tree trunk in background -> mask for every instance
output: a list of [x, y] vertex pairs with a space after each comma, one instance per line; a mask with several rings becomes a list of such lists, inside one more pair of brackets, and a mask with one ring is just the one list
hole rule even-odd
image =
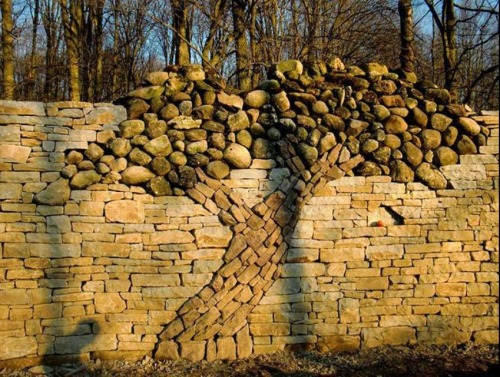
[[81, 96], [80, 81], [80, 45], [79, 40], [80, 30], [81, 12], [80, 1], [72, 0], [69, 7], [66, 0], [59, 0], [61, 7], [61, 12], [64, 29], [64, 35], [66, 43], [69, 78], [69, 96], [72, 101], [80, 101]]
[[457, 67], [456, 27], [457, 23], [454, 7], [454, 0], [443, 0], [441, 16], [440, 17], [435, 6], [433, 0], [425, 0], [426, 3], [433, 17], [435, 23], [439, 31], [442, 42], [443, 52], [443, 60], [445, 80], [445, 88], [449, 90], [451, 96], [451, 100], [454, 104], [457, 100], [458, 92], [458, 87], [456, 75]]
[[82, 48], [86, 53], [81, 55], [80, 64], [83, 68], [83, 80], [82, 90], [85, 94], [85, 101], [97, 101], [102, 92], [102, 67], [103, 23], [104, 0], [94, 0], [81, 4], [84, 8], [83, 14], [85, 14], [82, 24], [83, 26], [81, 30], [83, 34], [79, 37], [82, 43]]
[[224, 14], [226, 10], [226, 0], [216, 0], [211, 2], [209, 10], [210, 12], [210, 20], [208, 34], [202, 49], [203, 63], [204, 67], [210, 67], [215, 70], [218, 71], [223, 58], [221, 55], [220, 47], [216, 46], [216, 39], [220, 34], [220, 28], [224, 21]]
[[36, 76], [35, 67], [35, 61], [37, 48], [38, 34], [38, 27], [40, 12], [40, 0], [34, 0], [34, 6], [32, 22], [33, 22], [32, 29], [32, 36], [31, 40], [32, 44], [27, 75], [27, 87], [26, 92], [28, 100], [33, 100], [37, 97], [35, 91], [36, 87], [35, 74]]
[[113, 45], [112, 50], [113, 54], [112, 55], [112, 77], [111, 81], [112, 87], [112, 96], [114, 97], [118, 91], [118, 74], [119, 70], [118, 65], [119, 52], [118, 54], [119, 46], [119, 33], [118, 12], [118, 8], [120, 5], [120, 0], [114, 0], [113, 5]]
[[236, 68], [238, 83], [238, 87], [242, 90], [249, 90], [251, 87], [250, 66], [251, 64], [249, 47], [246, 32], [246, 15], [248, 2], [244, 0], [232, 0], [232, 9], [236, 56]]
[[174, 42], [176, 49], [176, 64], [182, 65], [186, 65], [190, 63], [190, 53], [189, 42], [190, 38], [189, 5], [186, 0], [171, 0], [171, 4], [173, 13], [173, 24], [176, 34], [174, 38]]
[[3, 63], [3, 98], [7, 100], [13, 100], [14, 98], [15, 83], [14, 78], [14, 64], [13, 37], [12, 33], [13, 29], [12, 0], [2, 0], [2, 41]]
[[446, 88], [450, 91], [451, 99], [454, 104], [457, 100], [457, 95], [458, 93], [456, 75], [457, 56], [456, 37], [456, 27], [457, 21], [456, 19], [453, 0], [445, 0], [443, 4], [443, 16], [445, 27], [443, 35], [444, 54], [445, 82]]
[[415, 53], [414, 42], [413, 19], [413, 12], [411, 0], [398, 0], [398, 9], [400, 20], [400, 36], [401, 44], [400, 59], [401, 69], [406, 72], [415, 72]]
[[97, 4], [95, 16], [96, 31], [95, 34], [96, 38], [95, 43], [95, 52], [94, 57], [95, 61], [94, 82], [94, 101], [102, 101], [103, 85], [103, 24], [104, 4], [105, 0], [99, 0]]

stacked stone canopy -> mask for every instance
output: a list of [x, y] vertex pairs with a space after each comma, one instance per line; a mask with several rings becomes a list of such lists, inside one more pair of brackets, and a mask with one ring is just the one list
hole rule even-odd
[[220, 81], [208, 78], [200, 66], [170, 67], [164, 72], [150, 73], [142, 86], [116, 102], [126, 106], [129, 119], [122, 121], [117, 130], [103, 130], [82, 154], [83, 160], [71, 158], [68, 152], [64, 174], [73, 189], [82, 189], [97, 183], [139, 185], [154, 195], [183, 195], [197, 183], [195, 171], [198, 166], [213, 179], [224, 179], [231, 169], [249, 168], [253, 159], [273, 158], [281, 154], [276, 142], [286, 139], [296, 148], [307, 169], [337, 144], [343, 145], [342, 155], [352, 157], [361, 155], [364, 161], [356, 167], [354, 174], [364, 176], [390, 175], [395, 182], [421, 181], [433, 189], [446, 187], [446, 180], [439, 171], [438, 167], [457, 163], [459, 155], [477, 153], [480, 146], [485, 146], [489, 130], [468, 116], [465, 107], [450, 103], [447, 91], [427, 82], [412, 84], [376, 62], [360, 67], [346, 67], [337, 60], [336, 64], [317, 62], [304, 65], [297, 61], [285, 61], [275, 65], [269, 72], [269, 79], [247, 93], [228, 94]]

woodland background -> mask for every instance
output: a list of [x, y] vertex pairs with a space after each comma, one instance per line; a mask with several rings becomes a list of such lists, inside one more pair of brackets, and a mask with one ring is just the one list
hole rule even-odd
[[454, 99], [475, 109], [496, 110], [499, 104], [499, 1], [489, 0], [336, 0], [28, 0], [1, 0], [2, 48], [0, 54], [0, 98], [37, 101], [80, 100], [93, 102], [112, 101], [138, 86], [145, 72], [163, 70], [166, 65], [195, 63], [202, 64], [215, 76], [224, 78], [230, 85], [246, 91], [262, 80], [271, 64], [287, 58], [308, 61], [338, 57], [347, 65], [359, 65], [373, 61], [381, 62], [392, 68], [415, 73], [420, 80], [428, 80], [448, 89]]

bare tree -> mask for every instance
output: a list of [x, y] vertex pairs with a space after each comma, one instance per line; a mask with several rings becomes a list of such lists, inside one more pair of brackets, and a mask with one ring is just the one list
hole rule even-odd
[[15, 85], [14, 74], [15, 63], [14, 54], [14, 46], [13, 31], [14, 27], [13, 18], [13, 11], [12, 0], [2, 0], [1, 8], [2, 16], [2, 40], [3, 68], [2, 66], [3, 74], [3, 98], [7, 100], [13, 100], [14, 98]]
[[412, 0], [398, 0], [398, 10], [400, 18], [400, 37], [401, 43], [400, 62], [402, 71], [406, 73], [415, 73], [415, 51], [414, 42], [413, 19], [413, 15]]
[[432, 15], [435, 24], [439, 31], [442, 42], [443, 52], [444, 73], [445, 77], [445, 88], [449, 90], [453, 102], [456, 102], [457, 98], [457, 85], [455, 77], [456, 75], [457, 51], [456, 42], [456, 27], [457, 21], [454, 6], [454, 0], [443, 0], [441, 14], [440, 16], [433, 0], [425, 0], [426, 3]]
[[191, 27], [190, 18], [192, 11], [192, 6], [189, 0], [170, 0], [173, 17], [173, 27], [175, 31], [173, 46], [175, 49], [175, 63], [181, 65], [186, 65], [190, 63], [190, 45]]
[[247, 17], [250, 9], [249, 2], [244, 0], [231, 0], [231, 6], [233, 18], [233, 28], [235, 44], [236, 68], [239, 89], [246, 90], [250, 89], [251, 85], [250, 67], [251, 63], [247, 32]]

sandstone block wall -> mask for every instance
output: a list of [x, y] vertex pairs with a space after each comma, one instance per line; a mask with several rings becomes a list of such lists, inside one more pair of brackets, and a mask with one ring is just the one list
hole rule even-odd
[[[67, 102], [46, 104], [1, 101], [0, 114], [0, 365], [31, 365], [58, 357], [99, 358], [183, 357], [193, 360], [229, 359], [297, 347], [317, 348], [322, 351], [344, 351], [387, 344], [438, 343], [498, 343], [498, 113], [484, 113], [474, 119], [491, 130], [487, 145], [480, 146], [478, 155], [460, 155], [460, 164], [440, 167], [450, 187], [434, 191], [419, 183], [394, 183], [388, 176], [356, 177], [347, 175], [318, 186], [304, 206], [295, 208], [288, 199], [271, 195], [278, 190], [287, 193], [299, 184], [289, 168], [280, 167], [274, 160], [254, 159], [249, 169], [235, 169], [220, 182], [207, 178], [184, 196], [152, 196], [139, 186], [97, 183], [81, 190], [54, 187], [50, 192], [52, 205], [38, 204], [33, 198], [59, 180], [67, 150], [86, 150], [106, 129], [115, 129], [127, 117], [124, 108], [110, 105]], [[349, 161], [339, 161], [347, 173]], [[69, 199], [58, 204], [59, 197], [67, 195]], [[224, 208], [231, 217], [220, 215]]]

